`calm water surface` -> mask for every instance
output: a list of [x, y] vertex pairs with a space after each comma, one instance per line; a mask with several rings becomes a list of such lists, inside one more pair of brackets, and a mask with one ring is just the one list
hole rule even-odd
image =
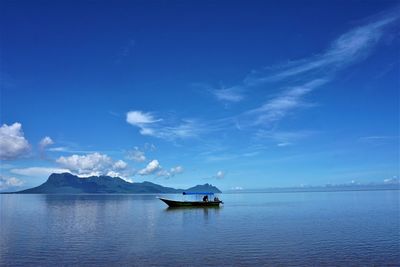
[[153, 195], [0, 195], [0, 266], [37, 265], [51, 265], [142, 266], [149, 265], [153, 266], [210, 265], [215, 266], [238, 265], [244, 266], [249, 265], [329, 265], [357, 266], [380, 265], [400, 265], [399, 191], [366, 191], [362, 192], [230, 194], [220, 195], [226, 204], [218, 209], [169, 209]]

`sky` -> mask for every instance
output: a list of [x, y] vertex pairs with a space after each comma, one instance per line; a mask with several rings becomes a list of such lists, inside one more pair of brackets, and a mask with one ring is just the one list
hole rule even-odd
[[224, 190], [335, 184], [391, 182], [399, 177], [399, 165], [400, 5], [394, 1], [118, 1], [0, 1], [0, 191], [28, 188], [43, 183], [52, 172], [70, 172], [83, 178], [93, 175], [108, 175], [122, 178], [130, 182], [149, 181], [167, 186], [186, 188], [198, 184], [210, 183]]

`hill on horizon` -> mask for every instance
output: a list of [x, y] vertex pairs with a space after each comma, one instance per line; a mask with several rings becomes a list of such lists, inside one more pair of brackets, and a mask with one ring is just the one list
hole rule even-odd
[[11, 193], [22, 194], [58, 194], [103, 193], [136, 193], [140, 194], [151, 193], [181, 193], [186, 191], [189, 192], [204, 192], [221, 193], [221, 191], [216, 187], [210, 184], [199, 185], [186, 189], [177, 189], [169, 187], [165, 187], [157, 184], [145, 181], [140, 183], [130, 183], [118, 177], [102, 176], [93, 176], [85, 178], [81, 178], [75, 175], [68, 173], [54, 173], [49, 176], [46, 182], [36, 187]]

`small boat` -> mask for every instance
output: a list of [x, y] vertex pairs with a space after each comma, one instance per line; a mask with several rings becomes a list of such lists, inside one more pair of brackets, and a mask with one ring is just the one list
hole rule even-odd
[[[165, 203], [170, 207], [219, 207], [220, 204], [224, 204], [223, 203], [220, 199], [209, 201], [182, 201], [172, 200], [159, 197], [159, 199]], [[214, 193], [205, 192], [197, 193], [183, 192], [183, 195], [202, 195], [207, 196], [207, 200], [209, 195], [214, 195]]]

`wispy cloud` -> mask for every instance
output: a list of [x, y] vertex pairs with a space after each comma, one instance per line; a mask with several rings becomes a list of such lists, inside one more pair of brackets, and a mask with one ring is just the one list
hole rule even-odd
[[55, 147], [47, 149], [52, 152], [69, 152], [69, 151], [68, 147]]
[[399, 140], [399, 136], [394, 136], [380, 135], [377, 135], [373, 136], [368, 136], [360, 137], [358, 140], [358, 141], [372, 144], [380, 144], [393, 141]]
[[198, 137], [200, 133], [205, 132], [206, 127], [203, 127], [198, 121], [190, 119], [183, 119], [178, 123], [174, 123], [164, 119], [156, 118], [153, 114], [149, 112], [137, 111], [129, 111], [126, 115], [126, 121], [130, 124], [139, 128], [140, 134], [145, 135], [151, 136], [167, 140], [173, 140], [180, 139], [193, 138]]
[[356, 62], [365, 58], [378, 43], [386, 30], [400, 18], [399, 8], [382, 14], [365, 25], [357, 27], [345, 33], [335, 40], [326, 51], [321, 54], [299, 60], [291, 61], [290, 63], [260, 71], [254, 71], [245, 78], [244, 83], [247, 86], [255, 86], [267, 82], [273, 82], [295, 77], [294, 78], [298, 79], [300, 75], [306, 76], [302, 78], [309, 78], [309, 74], [321, 76], [331, 75], [340, 70]]
[[[218, 99], [230, 103], [236, 103], [251, 98], [250, 90], [260, 90], [266, 88], [274, 88], [274, 94], [266, 95], [264, 100], [256, 100], [259, 104], [241, 111], [228, 117], [210, 120], [206, 122], [196, 119], [169, 120], [168, 118], [161, 118], [151, 112], [131, 111], [127, 113], [126, 121], [139, 129], [140, 134], [168, 140], [173, 140], [191, 138], [196, 138], [205, 133], [215, 132], [228, 129], [249, 130], [256, 135], [262, 130], [273, 131], [279, 131], [278, 124], [281, 120], [296, 114], [298, 110], [317, 106], [319, 103], [307, 100], [308, 96], [316, 90], [335, 80], [339, 73], [353, 64], [365, 59], [376, 47], [386, 33], [397, 23], [400, 17], [397, 6], [395, 10], [388, 11], [368, 19], [364, 25], [354, 27], [331, 42], [325, 50], [309, 57], [292, 61], [288, 63], [272, 66], [259, 70], [252, 70], [240, 83], [228, 87], [216, 88], [206, 85], [196, 85], [204, 88], [206, 92], [210, 92]], [[289, 140], [276, 140], [280, 146], [287, 146], [293, 143]]]
[[298, 83], [308, 83], [314, 80], [328, 80], [334, 76], [337, 72], [367, 57], [374, 47], [378, 44], [386, 30], [398, 20], [400, 16], [400, 11], [397, 6], [395, 9], [384, 13], [370, 20], [367, 24], [354, 28], [343, 34], [333, 41], [327, 50], [319, 54], [306, 58], [290, 61], [289, 63], [272, 66], [257, 70], [253, 70], [243, 79], [242, 83], [226, 88], [210, 90], [218, 99], [230, 102], [238, 102], [244, 99], [243, 97], [247, 90], [262, 86], [268, 83], [278, 82], [282, 81]]
[[80, 148], [80, 147], [76, 145], [72, 145], [71, 147], [67, 146], [51, 147], [47, 149], [47, 151], [52, 152], [61, 152], [73, 154], [80, 154], [99, 153], [109, 153], [109, 154], [121, 152], [118, 150], [104, 150], [106, 149], [99, 150], [81, 149]]
[[243, 100], [244, 99], [244, 95], [242, 87], [236, 86], [237, 87], [226, 88], [211, 90], [211, 91], [218, 100], [229, 102], [239, 102]]
[[290, 84], [279, 93], [265, 101], [262, 105], [258, 107], [245, 112], [238, 116], [238, 128], [249, 126], [270, 126], [286, 117], [290, 113], [300, 108], [309, 107], [314, 105], [304, 101], [304, 97], [322, 86], [335, 79], [337, 73], [355, 63], [365, 59], [376, 46], [386, 31], [399, 20], [400, 12], [396, 12], [399, 8], [379, 15], [364, 25], [352, 29], [337, 38], [331, 44], [325, 52], [309, 57], [278, 66], [274, 66], [258, 71], [253, 71], [244, 78], [243, 83], [232, 88], [240, 88], [244, 91], [261, 87], [282, 82]]
[[[257, 108], [248, 111], [237, 118], [239, 118], [238, 122], [241, 126], [244, 125], [251, 126], [264, 125], [268, 125], [273, 122], [278, 121], [282, 119], [288, 115], [292, 110], [299, 108], [303, 108], [313, 106], [310, 103], [306, 103], [303, 99], [304, 96], [309, 93], [316, 88], [328, 82], [328, 79], [315, 79], [302, 85], [294, 86], [289, 88], [285, 90], [277, 96], [267, 100], [264, 104]], [[250, 116], [253, 119], [249, 119]]]
[[277, 146], [282, 147], [292, 145], [297, 141], [307, 138], [316, 134], [318, 133], [315, 131], [306, 130], [300, 131], [287, 131], [265, 130], [259, 130], [256, 134], [256, 138], [261, 139], [268, 139], [273, 141], [276, 142]]

